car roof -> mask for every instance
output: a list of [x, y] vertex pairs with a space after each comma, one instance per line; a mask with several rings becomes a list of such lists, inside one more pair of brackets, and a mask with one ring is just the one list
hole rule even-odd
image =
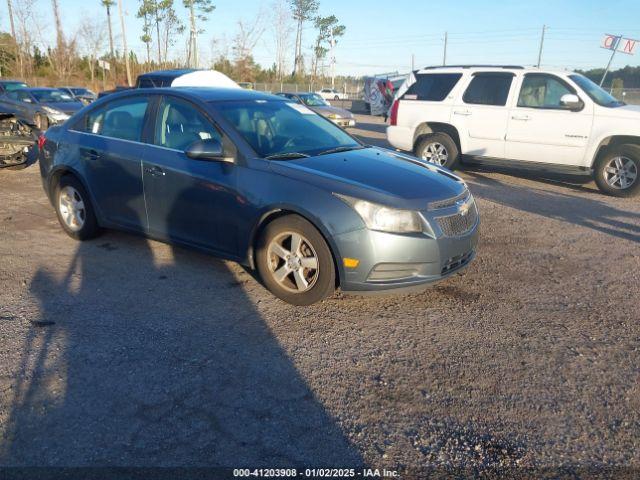
[[438, 73], [459, 73], [469, 71], [477, 72], [488, 71], [494, 72], [497, 71], [513, 72], [536, 73], [546, 73], [560, 75], [564, 75], [574, 73], [572, 70], [549, 69], [531, 66], [503, 65], [454, 65], [450, 66], [430, 66], [419, 69], [415, 71], [417, 74]]
[[22, 88], [19, 90], [24, 91], [32, 92], [35, 91], [59, 91], [59, 88], [49, 87], [25, 87], [27, 88]]
[[183, 75], [197, 71], [199, 69], [174, 69], [170, 70], [162, 70], [145, 73], [138, 76], [138, 78], [146, 78], [150, 77], [159, 78], [176, 78]]
[[195, 98], [205, 102], [228, 101], [257, 100], [274, 100], [283, 101], [283, 97], [267, 93], [235, 88], [211, 87], [162, 87], [160, 88], [151, 88], [129, 89], [103, 97], [104, 98], [123, 98], [130, 95], [141, 94], [175, 94]]

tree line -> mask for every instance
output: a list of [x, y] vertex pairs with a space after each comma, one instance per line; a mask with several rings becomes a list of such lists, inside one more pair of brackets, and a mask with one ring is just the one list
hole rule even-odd
[[[62, 21], [63, 15], [58, 0], [6, 0], [11, 32], [0, 32], [0, 74], [4, 77], [20, 78], [35, 83], [61, 84], [82, 82], [97, 88], [126, 83], [142, 72], [167, 68], [213, 68], [223, 72], [240, 82], [309, 82], [329, 76], [331, 63], [330, 53], [347, 30], [334, 15], [322, 15], [319, 0], [273, 0], [266, 11], [263, 7], [253, 16], [245, 16], [236, 23], [233, 35], [212, 38], [208, 45], [201, 45], [202, 34], [214, 27], [216, 6], [211, 0], [137, 0], [135, 14], [141, 25], [137, 32], [127, 32], [123, 14], [122, 0], [92, 0], [102, 15], [84, 15], [75, 31], [70, 31]], [[55, 39], [45, 38], [43, 33], [49, 31], [42, 20], [40, 2], [50, 1], [50, 17], [54, 24]], [[272, 59], [258, 63], [253, 55], [259, 43]], [[126, 45], [135, 37], [143, 46], [142, 50], [130, 49]], [[181, 13], [176, 7], [178, 1], [182, 2]], [[308, 34], [308, 27], [312, 27], [313, 37]]]

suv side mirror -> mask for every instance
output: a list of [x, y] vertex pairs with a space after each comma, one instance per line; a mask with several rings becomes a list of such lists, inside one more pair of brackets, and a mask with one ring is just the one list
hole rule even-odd
[[203, 140], [198, 140], [189, 145], [185, 151], [186, 156], [193, 159], [202, 160], [220, 161], [221, 162], [233, 163], [234, 161], [232, 157], [226, 157], [224, 154], [224, 149], [222, 144], [218, 139], [210, 138]]
[[583, 107], [583, 103], [577, 95], [573, 94], [564, 94], [560, 100], [560, 104], [563, 108], [574, 111], [579, 110]]

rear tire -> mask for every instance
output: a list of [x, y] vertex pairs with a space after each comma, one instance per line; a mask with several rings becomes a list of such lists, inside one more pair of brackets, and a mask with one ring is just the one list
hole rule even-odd
[[330, 249], [320, 232], [308, 221], [297, 215], [287, 215], [274, 220], [265, 227], [258, 241], [256, 252], [256, 265], [260, 278], [269, 291], [285, 302], [299, 306], [306, 306], [320, 301], [331, 295], [335, 289], [335, 267]]
[[453, 170], [458, 166], [459, 160], [459, 150], [456, 144], [450, 136], [444, 133], [432, 133], [421, 136], [415, 146], [414, 152], [417, 157], [434, 164]]
[[597, 160], [594, 171], [594, 179], [599, 189], [603, 192], [609, 195], [619, 197], [631, 197], [640, 194], [640, 146], [627, 144], [628, 145], [617, 145], [610, 148]]
[[64, 231], [71, 237], [77, 240], [85, 240], [93, 238], [99, 234], [99, 228], [92, 204], [89, 196], [81, 183], [75, 176], [69, 175], [64, 175], [60, 180], [55, 189], [54, 196], [54, 204], [59, 221]]
[[340, 100], [339, 96], [337, 94], [335, 97], [334, 95], [334, 100]]

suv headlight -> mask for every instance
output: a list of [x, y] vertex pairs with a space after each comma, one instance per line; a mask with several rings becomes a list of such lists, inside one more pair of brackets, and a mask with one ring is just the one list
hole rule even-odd
[[339, 198], [352, 207], [360, 216], [368, 228], [372, 230], [394, 233], [410, 233], [423, 231], [423, 223], [419, 214], [415, 211], [395, 209], [344, 195], [334, 194]]

